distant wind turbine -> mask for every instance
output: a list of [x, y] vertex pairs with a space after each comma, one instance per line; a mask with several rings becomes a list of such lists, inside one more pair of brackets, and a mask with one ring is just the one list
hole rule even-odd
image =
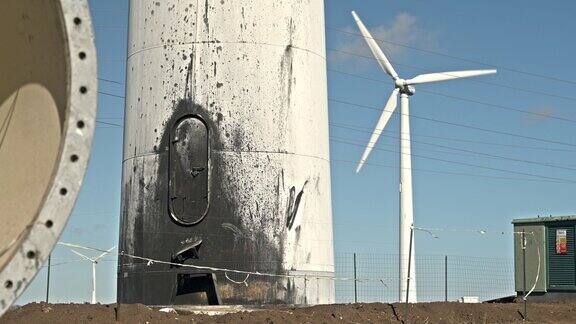
[[[496, 70], [482, 70], [456, 71], [425, 74], [419, 75], [411, 79], [404, 79], [400, 78], [389, 61], [356, 13], [352, 10], [352, 15], [374, 56], [384, 71], [393, 79], [395, 87], [390, 96], [378, 121], [355, 172], [360, 171], [390, 118], [396, 108], [398, 94], [400, 94], [401, 115], [400, 136], [400, 213], [399, 272], [399, 297], [401, 301], [406, 297], [408, 302], [417, 302], [416, 291], [414, 241], [411, 231], [413, 226], [413, 208], [411, 162], [410, 132], [409, 117], [409, 97], [415, 93], [414, 85], [463, 78], [472, 77], [496, 73]], [[407, 290], [407, 281], [410, 277], [410, 286]], [[408, 265], [410, 261], [410, 269], [408, 274]], [[412, 236], [412, 242], [409, 241]]]
[[[109, 253], [117, 247], [115, 246], [107, 250], [101, 250], [97, 249], [69, 243], [60, 242], [57, 244], [69, 247], [71, 252], [92, 263], [92, 298], [91, 303], [96, 305], [96, 265], [98, 261]], [[95, 258], [91, 258], [71, 248], [78, 248], [87, 250], [98, 251], [103, 252]]]

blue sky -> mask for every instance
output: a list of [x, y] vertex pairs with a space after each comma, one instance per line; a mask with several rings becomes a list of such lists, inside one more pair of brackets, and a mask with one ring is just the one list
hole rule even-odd
[[[497, 76], [419, 86], [411, 101], [412, 127], [413, 153], [414, 184], [415, 224], [419, 227], [511, 231], [512, 218], [546, 215], [574, 214], [574, 183], [554, 183], [543, 181], [547, 177], [576, 181], [576, 111], [575, 44], [570, 41], [575, 25], [576, 3], [565, 1], [561, 7], [538, 1], [439, 1], [326, 0], [326, 9], [329, 103], [331, 130], [332, 186], [335, 245], [336, 252], [365, 252], [398, 253], [398, 153], [375, 150], [368, 162], [387, 166], [367, 165], [359, 175], [353, 171], [378, 117], [379, 111], [339, 103], [334, 100], [379, 108], [383, 106], [393, 86], [373, 60], [341, 53], [348, 52], [370, 56], [362, 39], [348, 33], [358, 33], [349, 12], [355, 9], [376, 38], [407, 45], [403, 47], [387, 43], [381, 44], [400, 75], [407, 78], [421, 72], [489, 68], [485, 63], [500, 67]], [[103, 248], [117, 245], [122, 153], [122, 128], [98, 125], [92, 155], [83, 190], [61, 240]], [[96, 34], [100, 78], [124, 83], [128, 4], [126, 0], [90, 0]], [[508, 234], [477, 234], [469, 232], [440, 232], [437, 240], [422, 232], [416, 235], [416, 254], [512, 257], [512, 237]], [[84, 262], [73, 262], [53, 267], [52, 301], [86, 301], [90, 293], [90, 265]], [[109, 257], [98, 266], [98, 300], [104, 302], [115, 301], [115, 258]], [[99, 95], [99, 121], [122, 124], [124, 99], [107, 95]], [[398, 151], [398, 116], [393, 116], [376, 148]], [[45, 294], [45, 271], [41, 271], [19, 303], [43, 299]], [[100, 81], [99, 91], [124, 96], [123, 84]], [[53, 264], [78, 259], [66, 249], [56, 248]], [[541, 141], [506, 135], [502, 132], [547, 140]], [[452, 98], [445, 95], [490, 104], [485, 105]], [[383, 81], [377, 82], [348, 75], [341, 72]], [[476, 128], [449, 125], [445, 123], [470, 125]], [[539, 163], [516, 162], [509, 159], [526, 160]], [[493, 169], [505, 169], [516, 173], [497, 171]], [[507, 158], [488, 158], [486, 154]], [[498, 132], [480, 131], [478, 127]], [[540, 178], [517, 173], [534, 174]]]

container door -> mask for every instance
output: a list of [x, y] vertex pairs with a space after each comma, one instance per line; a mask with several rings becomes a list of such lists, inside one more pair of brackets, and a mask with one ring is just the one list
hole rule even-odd
[[548, 281], [550, 290], [576, 290], [576, 266], [574, 232], [574, 225], [566, 226], [558, 226], [548, 227]]

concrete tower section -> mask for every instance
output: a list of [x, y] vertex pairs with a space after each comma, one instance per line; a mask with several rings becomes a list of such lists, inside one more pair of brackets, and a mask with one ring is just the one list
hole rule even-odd
[[[334, 303], [334, 272], [324, 24], [324, 4], [322, 0], [130, 0], [130, 11], [125, 119], [120, 248], [125, 254], [119, 261], [118, 302], [161, 305], [205, 303], [242, 304], [281, 303], [294, 304]], [[281, 275], [269, 276], [185, 267], [176, 264], [183, 264]], [[126, 255], [139, 256], [172, 263], [166, 264], [135, 259]]]

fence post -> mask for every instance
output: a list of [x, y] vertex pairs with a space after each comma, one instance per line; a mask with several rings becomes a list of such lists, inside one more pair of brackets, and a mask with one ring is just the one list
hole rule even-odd
[[444, 268], [445, 276], [444, 275], [445, 283], [445, 302], [449, 301], [448, 300], [448, 258], [446, 254], [445, 256]]
[[525, 229], [522, 229], [522, 256], [523, 262], [522, 260], [523, 266], [523, 289], [524, 309], [524, 320], [527, 320], [527, 306], [526, 285], [526, 246]]
[[50, 253], [48, 259], [47, 276], [47, 280], [46, 297], [46, 303], [50, 302], [49, 301], [50, 280], [51, 270], [51, 255]]
[[354, 302], [356, 303], [358, 302], [357, 289], [357, 262], [356, 253], [353, 254], [354, 268]]

